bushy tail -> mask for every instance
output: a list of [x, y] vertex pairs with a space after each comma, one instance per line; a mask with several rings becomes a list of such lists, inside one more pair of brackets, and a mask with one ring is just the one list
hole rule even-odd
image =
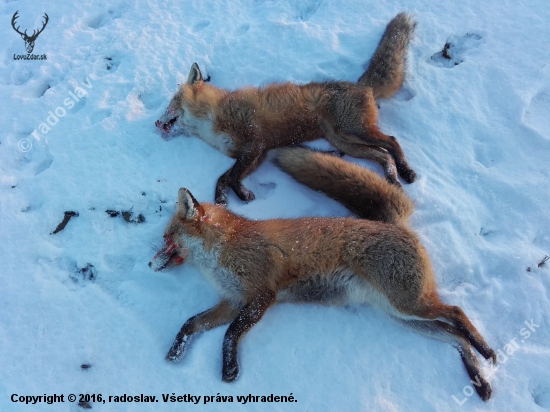
[[290, 175], [297, 181], [338, 201], [359, 217], [371, 220], [393, 223], [404, 223], [413, 211], [414, 205], [401, 188], [389, 183], [374, 172], [329, 154], [315, 151], [301, 147], [275, 149], [274, 161], [277, 166]]
[[393, 96], [401, 86], [404, 80], [405, 74], [406, 53], [407, 47], [415, 29], [416, 24], [411, 15], [404, 12], [400, 13], [388, 24], [376, 51], [366, 71], [358, 80], [358, 84], [365, 86], [371, 87], [375, 98], [387, 98]]

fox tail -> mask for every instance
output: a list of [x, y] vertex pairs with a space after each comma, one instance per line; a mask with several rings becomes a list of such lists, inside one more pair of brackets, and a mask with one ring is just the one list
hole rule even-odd
[[402, 12], [392, 19], [388, 24], [376, 51], [365, 73], [359, 78], [358, 83], [363, 86], [371, 87], [375, 98], [387, 98], [393, 96], [401, 86], [405, 78], [406, 51], [415, 29], [416, 23], [410, 14]]
[[338, 201], [359, 217], [372, 220], [398, 224], [404, 223], [413, 211], [414, 207], [411, 200], [400, 187], [390, 184], [374, 172], [330, 154], [316, 151], [301, 147], [290, 147], [273, 150], [275, 156], [273, 161], [278, 167], [293, 177], [297, 181]]

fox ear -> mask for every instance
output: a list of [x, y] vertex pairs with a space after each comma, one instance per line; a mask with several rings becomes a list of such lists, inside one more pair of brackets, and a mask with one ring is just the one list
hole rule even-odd
[[201, 72], [197, 63], [195, 61], [192, 66], [188, 77], [187, 84], [194, 84], [203, 81], [203, 77]]
[[180, 188], [178, 193], [178, 197], [177, 214], [182, 218], [189, 220], [193, 219], [199, 215], [200, 205], [190, 192], [185, 188]]

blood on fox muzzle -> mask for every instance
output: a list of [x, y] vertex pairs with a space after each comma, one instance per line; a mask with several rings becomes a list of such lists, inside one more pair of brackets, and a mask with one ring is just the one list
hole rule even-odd
[[188, 254], [188, 250], [179, 246], [172, 240], [168, 240], [163, 248], [157, 252], [153, 258], [148, 265], [150, 267], [155, 271], [160, 271], [170, 269], [176, 266], [182, 265], [185, 261]]
[[164, 123], [160, 120], [160, 119], [155, 122], [155, 126], [164, 133], [169, 134], [174, 124], [177, 120], [179, 116], [177, 116]]

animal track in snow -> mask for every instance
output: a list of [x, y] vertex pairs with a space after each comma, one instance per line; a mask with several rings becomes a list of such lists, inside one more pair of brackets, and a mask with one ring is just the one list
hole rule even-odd
[[100, 56], [99, 55], [94, 63], [94, 69], [93, 73], [98, 77], [102, 77], [110, 74], [116, 72], [121, 62], [121, 58], [115, 54], [109, 54], [104, 57]]
[[253, 180], [250, 185], [256, 197], [256, 199], [266, 199], [271, 191], [276, 188], [277, 184], [273, 182], [269, 182], [263, 183], [251, 178], [251, 180]]
[[450, 36], [444, 46], [443, 50], [431, 56], [430, 63], [435, 66], [449, 68], [456, 66], [464, 61], [464, 55], [468, 50], [479, 47], [482, 42], [482, 38], [480, 35], [473, 33], [467, 33], [466, 35], [458, 37], [459, 36]]
[[308, 21], [312, 17], [313, 17], [318, 10], [321, 5], [323, 0], [309, 0], [305, 1], [297, 1], [297, 7], [298, 11], [300, 20], [304, 21]]
[[107, 70], [112, 72], [116, 71], [120, 63], [120, 60], [114, 56], [112, 57], [105, 57], [105, 62], [106, 68]]
[[122, 10], [108, 10], [107, 13], [102, 13], [94, 17], [88, 22], [88, 26], [93, 29], [98, 29], [104, 26], [113, 20], [119, 18], [122, 14]]
[[164, 104], [164, 101], [161, 95], [155, 91], [151, 92], [146, 92], [138, 94], [138, 99], [143, 103], [144, 107], [148, 110], [156, 110]]
[[546, 139], [550, 139], [550, 88], [543, 90], [534, 96], [528, 106], [524, 113], [523, 119], [526, 125], [536, 131]]
[[494, 167], [502, 161], [503, 157], [502, 150], [498, 147], [492, 147], [484, 142], [476, 142], [474, 148], [476, 161], [482, 165], [487, 168]]
[[13, 84], [19, 86], [24, 84], [28, 82], [33, 76], [34, 75], [33, 71], [28, 69], [23, 68], [20, 70], [14, 71], [11, 75]]
[[539, 384], [531, 393], [534, 402], [540, 407], [547, 410], [550, 410], [550, 386], [544, 386]]
[[53, 162], [54, 159], [52, 155], [48, 151], [45, 155], [43, 159], [36, 163], [35, 166], [34, 171], [35, 175], [38, 175], [49, 169], [49, 168]]
[[91, 124], [96, 124], [109, 117], [113, 114], [111, 109], [102, 109], [95, 112], [90, 116]]
[[205, 20], [193, 25], [193, 26], [191, 30], [195, 33], [196, 33], [204, 29], [209, 26], [211, 22], [209, 20]]
[[235, 32], [235, 36], [238, 37], [243, 35], [247, 33], [250, 28], [250, 24], [242, 24]]

